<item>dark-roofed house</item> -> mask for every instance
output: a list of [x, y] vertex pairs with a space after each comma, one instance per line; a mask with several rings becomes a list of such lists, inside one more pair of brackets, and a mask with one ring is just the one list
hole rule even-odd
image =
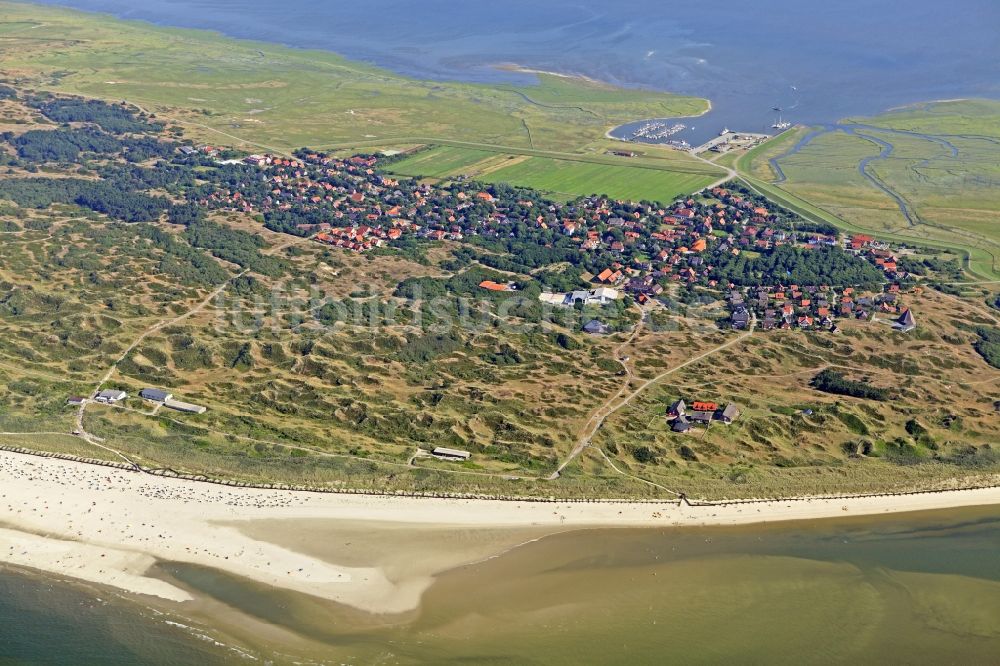
[[750, 318], [749, 312], [743, 307], [739, 307], [731, 314], [731, 325], [733, 329], [740, 330], [747, 328]]
[[722, 410], [719, 416], [719, 420], [727, 424], [731, 423], [739, 417], [740, 413], [739, 409], [734, 403], [730, 403]]
[[681, 416], [673, 421], [672, 428], [673, 432], [687, 433], [691, 428], [691, 424], [685, 416]]
[[603, 323], [595, 319], [588, 322], [581, 329], [586, 333], [593, 335], [604, 335], [610, 332], [610, 327]]
[[145, 388], [140, 391], [139, 395], [144, 399], [156, 402], [165, 402], [169, 400], [173, 397], [172, 394], [164, 390], [155, 388]]
[[667, 416], [675, 418], [684, 416], [686, 412], [686, 405], [683, 399], [679, 399], [671, 404], [667, 411]]
[[707, 425], [711, 423], [713, 419], [713, 412], [707, 411], [697, 411], [690, 414], [690, 419], [695, 422]]
[[908, 332], [914, 330], [916, 327], [915, 319], [910, 309], [906, 309], [894, 323], [894, 327], [901, 332]]

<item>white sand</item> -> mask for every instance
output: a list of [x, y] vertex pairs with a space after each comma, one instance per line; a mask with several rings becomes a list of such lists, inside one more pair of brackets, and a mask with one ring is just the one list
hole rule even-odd
[[237, 521], [314, 519], [457, 527], [544, 527], [556, 532], [575, 527], [626, 526], [725, 525], [863, 515], [983, 505], [1000, 503], [1000, 488], [853, 499], [817, 499], [703, 507], [680, 506], [669, 503], [547, 503], [405, 498], [243, 489], [157, 477], [137, 473], [0, 451], [0, 527], [0, 560], [69, 577], [113, 586], [126, 591], [180, 602], [191, 598], [189, 593], [166, 582], [142, 575], [156, 560], [189, 563], [218, 569], [265, 584], [311, 594], [373, 612], [399, 612], [415, 608], [427, 583], [426, 577], [390, 580], [380, 567], [339, 566], [250, 536], [226, 523]]

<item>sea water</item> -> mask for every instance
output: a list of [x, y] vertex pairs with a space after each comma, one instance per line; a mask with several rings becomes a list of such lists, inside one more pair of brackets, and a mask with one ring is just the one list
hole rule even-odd
[[[262, 661], [365, 664], [472, 663], [518, 664], [767, 663], [1000, 663], [1000, 509], [989, 507], [910, 514], [738, 527], [580, 530], [535, 540], [502, 555], [438, 575], [415, 611], [397, 615], [370, 615], [295, 593], [280, 591], [207, 569], [166, 563], [157, 571], [205, 600], [185, 619], [183, 605], [171, 615], [172, 625], [139, 603], [96, 601], [92, 593], [41, 579], [0, 577], [0, 663], [150, 664], [211, 663], [234, 659], [236, 647]], [[214, 622], [234, 639], [206, 642]], [[396, 527], [401, 549], [406, 549], [406, 531]], [[315, 530], [315, 521], [301, 521], [302, 530]]]
[[105, 12], [164, 25], [217, 30], [227, 35], [332, 51], [418, 77], [472, 81], [528, 80], [532, 77], [499, 70], [496, 65], [513, 63], [528, 68], [582, 75], [625, 86], [639, 86], [710, 98], [714, 108], [710, 115], [686, 122], [692, 129], [674, 138], [700, 143], [726, 127], [740, 131], [770, 133], [778, 119], [795, 123], [824, 123], [916, 102], [959, 97], [1000, 97], [1000, 4], [994, 0], [839, 0], [835, 2], [792, 0], [506, 0], [499, 2], [445, 0], [141, 0], [43, 0], [48, 3]]

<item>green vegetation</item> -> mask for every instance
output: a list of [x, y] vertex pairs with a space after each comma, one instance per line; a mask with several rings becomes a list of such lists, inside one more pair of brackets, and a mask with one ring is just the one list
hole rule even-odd
[[686, 164], [680, 160], [650, 159], [625, 160], [606, 157], [547, 157], [528, 151], [523, 153], [499, 151], [495, 152], [454, 146], [434, 146], [391, 165], [388, 169], [395, 174], [443, 180], [464, 177], [487, 183], [505, 184], [536, 189], [563, 200], [594, 194], [604, 194], [614, 198], [638, 200], [668, 201], [703, 188], [721, 178], [722, 172], [698, 163]]
[[[872, 233], [879, 238], [960, 252], [969, 271], [984, 279], [1000, 278], [1000, 195], [1000, 130], [1000, 102], [981, 100], [921, 104], [874, 117], [844, 121], [839, 131], [816, 134], [798, 153], [788, 154], [794, 144], [808, 135], [807, 129], [791, 133], [748, 153], [738, 163], [742, 175], [757, 189], [849, 231]], [[767, 161], [776, 157], [786, 180], [780, 180]], [[905, 215], [899, 204], [887, 191], [902, 199]]]
[[130, 222], [146, 222], [158, 219], [170, 205], [165, 198], [120, 188], [113, 181], [94, 181], [77, 179], [21, 178], [0, 180], [0, 197], [14, 202], [21, 206], [43, 209], [57, 203], [66, 204], [72, 203], [107, 215], [115, 219]]
[[42, 98], [31, 103], [45, 116], [56, 123], [71, 123], [82, 122], [98, 124], [104, 131], [116, 134], [148, 132], [157, 132], [163, 129], [162, 125], [137, 118], [133, 112], [124, 106], [105, 104], [95, 100], [87, 100], [76, 98]]
[[444, 179], [452, 176], [464, 174], [470, 166], [487, 159], [496, 157], [497, 153], [488, 150], [467, 148], [456, 146], [435, 146], [428, 149], [420, 150], [415, 154], [393, 164], [388, 169], [393, 173], [411, 177]]
[[796, 284], [876, 287], [884, 281], [883, 274], [868, 262], [843, 252], [838, 248], [826, 246], [810, 250], [788, 246], [781, 246], [756, 257], [750, 257], [746, 252], [735, 256], [725, 254], [721, 255], [714, 274], [717, 279], [732, 282], [739, 285], [758, 286], [764, 284]]
[[978, 338], [973, 345], [975, 349], [983, 358], [990, 365], [995, 368], [1000, 368], [1000, 329], [984, 326], [980, 326], [975, 329]]
[[511, 165], [500, 168], [479, 178], [488, 182], [505, 183], [542, 190], [560, 198], [569, 199], [582, 195], [604, 194], [614, 198], [668, 202], [680, 196], [702, 189], [719, 178], [716, 174], [671, 172], [658, 169], [622, 165], [616, 166], [539, 157], [530, 157]]
[[208, 249], [215, 256], [261, 274], [278, 277], [287, 271], [287, 265], [278, 258], [262, 255], [261, 250], [265, 245], [264, 240], [259, 236], [235, 229], [207, 220], [201, 220], [188, 226], [184, 235], [193, 247]]
[[285, 153], [300, 145], [386, 145], [425, 142], [436, 138], [546, 150], [603, 153], [603, 133], [611, 126], [637, 118], [696, 115], [708, 107], [704, 100], [635, 89], [619, 89], [583, 80], [541, 75], [537, 86], [483, 85], [414, 80], [328, 53], [229, 39], [207, 32], [158, 28], [146, 24], [46, 7], [3, 2], [4, 42], [1, 47], [6, 70], [17, 71], [21, 85], [112, 100], [125, 99], [155, 113], [159, 122], [181, 123], [187, 131], [211, 142], [240, 143], [245, 147], [270, 146]]
[[812, 386], [818, 390], [830, 393], [872, 400], [886, 400], [889, 396], [888, 390], [872, 386], [866, 382], [847, 379], [843, 374], [827, 368], [815, 376], [812, 381]]

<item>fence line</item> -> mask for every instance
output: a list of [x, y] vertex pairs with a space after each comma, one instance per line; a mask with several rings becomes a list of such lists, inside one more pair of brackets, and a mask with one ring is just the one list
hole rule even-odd
[[644, 499], [572, 498], [437, 492], [352, 488], [336, 488], [274, 483], [259, 483], [210, 477], [202, 474], [188, 474], [168, 468], [145, 468], [140, 465], [89, 458], [62, 453], [39, 451], [22, 447], [0, 445], [0, 451], [45, 458], [50, 458], [167, 478], [239, 488], [283, 491], [394, 497], [489, 500], [515, 502], [612, 504], [627, 503], [662, 505], [666, 504], [687, 505], [691, 507], [719, 507], [780, 502], [804, 502], [830, 500], [848, 500], [870, 498], [908, 496], [961, 491], [983, 490], [1000, 487], [1000, 482], [980, 485], [918, 490], [788, 497], [712, 500], [692, 500], [682, 493], [679, 499]]

